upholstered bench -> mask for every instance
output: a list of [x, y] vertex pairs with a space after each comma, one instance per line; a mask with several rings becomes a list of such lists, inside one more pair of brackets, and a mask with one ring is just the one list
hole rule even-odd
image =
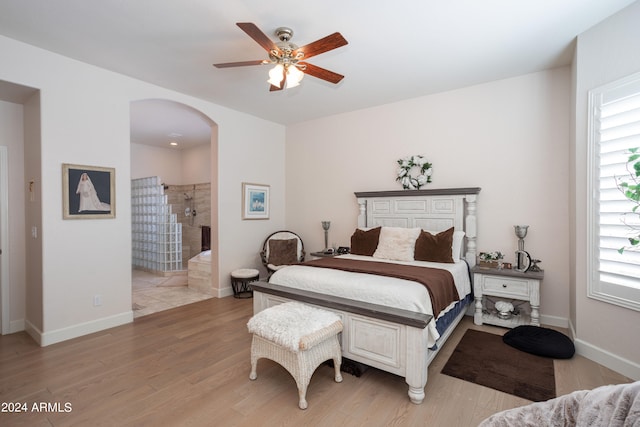
[[283, 366], [295, 379], [299, 396], [299, 408], [307, 409], [306, 393], [312, 374], [321, 363], [329, 359], [333, 360], [336, 382], [342, 382], [342, 377], [340, 372], [341, 358], [341, 349], [338, 337], [343, 328], [343, 324], [337, 314], [296, 302], [288, 302], [271, 307], [260, 312], [253, 316], [247, 324], [249, 332], [253, 334], [251, 350], [251, 368], [250, 379], [254, 381], [257, 377], [257, 360], [261, 358], [270, 359]]

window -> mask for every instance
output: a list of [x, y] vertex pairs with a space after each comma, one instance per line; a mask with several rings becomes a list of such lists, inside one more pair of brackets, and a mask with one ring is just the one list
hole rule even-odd
[[[629, 172], [627, 168], [629, 149], [640, 147], [640, 73], [634, 75], [589, 91], [589, 130], [588, 134], [589, 182], [589, 221], [588, 240], [589, 247], [588, 270], [588, 296], [597, 299], [640, 311], [640, 246], [630, 248], [628, 237], [637, 234], [640, 223], [640, 215], [630, 213], [635, 204], [627, 199], [618, 186], [621, 178], [629, 182]], [[621, 247], [627, 247], [620, 253]]]

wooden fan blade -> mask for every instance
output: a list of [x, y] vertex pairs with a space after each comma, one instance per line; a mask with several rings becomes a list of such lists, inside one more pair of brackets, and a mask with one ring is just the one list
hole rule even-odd
[[270, 62], [266, 60], [252, 60], [254, 61], [250, 61], [232, 62], [226, 63], [212, 64], [217, 68], [223, 68], [234, 67], [247, 66], [260, 65], [269, 64]]
[[293, 52], [294, 57], [299, 52], [304, 53], [303, 59], [307, 59], [314, 56], [340, 47], [349, 44], [339, 32], [337, 32], [299, 48]]
[[251, 23], [235, 23], [239, 27], [254, 40], [268, 52], [274, 49], [279, 50], [273, 41], [258, 28], [255, 24]]
[[306, 67], [303, 72], [317, 78], [336, 84], [340, 82], [345, 76], [339, 74], [306, 62], [299, 62], [298, 64]]

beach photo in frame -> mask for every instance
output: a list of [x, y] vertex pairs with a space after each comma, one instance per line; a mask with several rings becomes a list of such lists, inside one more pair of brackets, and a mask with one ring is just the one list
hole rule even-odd
[[266, 185], [247, 183], [242, 183], [242, 190], [243, 204], [242, 209], [243, 210], [242, 219], [269, 219], [269, 193], [270, 187]]
[[62, 164], [63, 211], [63, 219], [104, 219], [115, 218], [115, 168], [67, 164]]

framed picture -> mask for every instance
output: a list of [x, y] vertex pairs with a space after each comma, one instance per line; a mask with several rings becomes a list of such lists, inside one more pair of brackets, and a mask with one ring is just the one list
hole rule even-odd
[[242, 183], [243, 209], [242, 219], [269, 219], [269, 192], [270, 188], [268, 185], [264, 185], [247, 183]]
[[66, 164], [62, 164], [63, 205], [63, 219], [102, 219], [115, 218], [115, 169], [111, 168]]

